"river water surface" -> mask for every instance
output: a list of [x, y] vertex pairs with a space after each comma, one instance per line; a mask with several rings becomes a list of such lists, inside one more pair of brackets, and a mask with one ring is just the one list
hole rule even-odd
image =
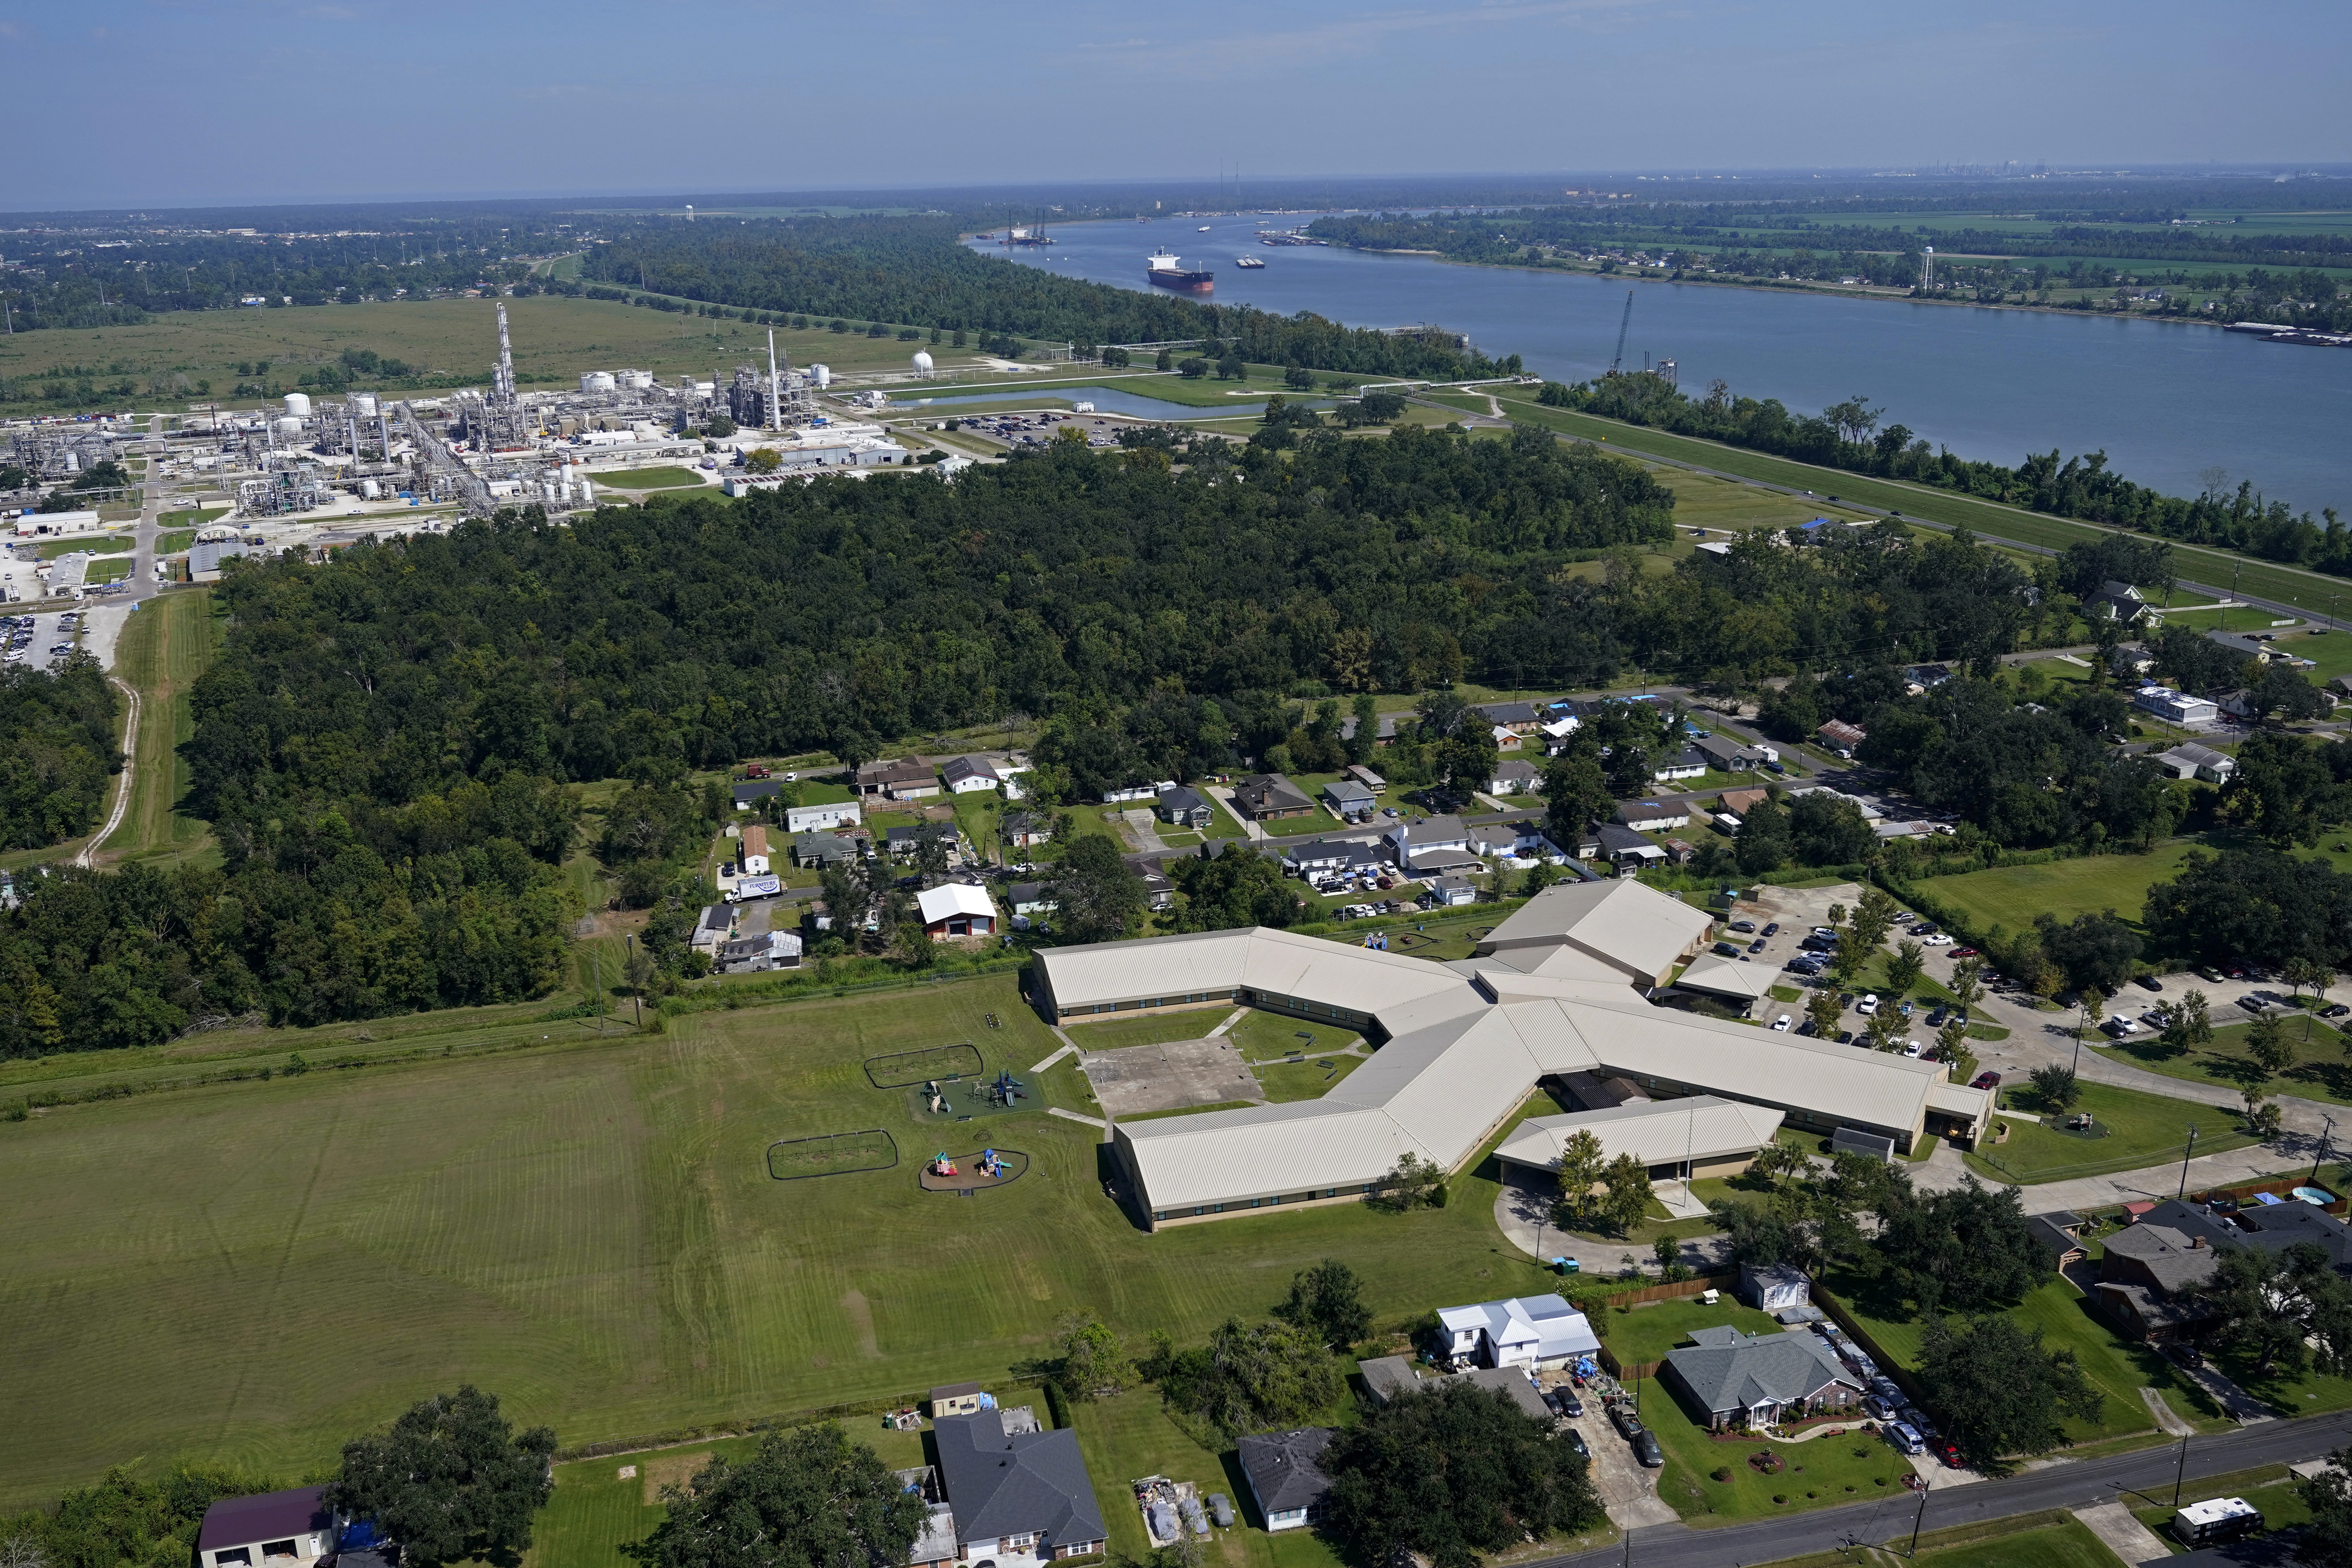
[[[1675, 358], [1682, 387], [1696, 393], [1719, 377], [1740, 395], [1775, 398], [1805, 414], [1858, 394], [1919, 435], [1968, 458], [2015, 464], [2030, 451], [2106, 452], [2112, 469], [2171, 494], [2194, 495], [2213, 466], [2300, 510], [2352, 511], [2352, 350], [2277, 345], [2203, 324], [2137, 321], [1457, 265], [1424, 256], [1380, 255], [1324, 247], [1271, 247], [1255, 244], [1255, 217], [1213, 219], [1209, 234], [1185, 219], [1064, 225], [1050, 247], [975, 247], [1069, 276], [1143, 289], [1146, 256], [1161, 244], [1216, 273], [1213, 300], [1289, 313], [1307, 310], [1358, 327], [1442, 323], [1496, 357], [1517, 352], [1531, 371], [1558, 381], [1585, 380], [1608, 368], [1629, 289], [1635, 295], [1626, 362]], [[1234, 268], [1241, 254], [1265, 259], [1263, 270]]]

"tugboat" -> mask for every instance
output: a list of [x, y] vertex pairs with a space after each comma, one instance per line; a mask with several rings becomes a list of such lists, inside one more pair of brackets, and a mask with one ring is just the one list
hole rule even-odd
[[1150, 285], [1177, 290], [1204, 293], [1213, 290], [1213, 273], [1207, 269], [1192, 269], [1184, 268], [1175, 254], [1163, 248], [1149, 257], [1147, 280]]
[[1239, 269], [1263, 269], [1267, 264], [1261, 258], [1246, 256], [1236, 258], [1234, 264]]

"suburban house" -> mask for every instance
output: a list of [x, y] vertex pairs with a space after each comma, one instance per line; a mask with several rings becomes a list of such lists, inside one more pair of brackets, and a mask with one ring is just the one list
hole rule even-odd
[[1359, 1361], [1358, 1369], [1372, 1399], [1383, 1405], [1409, 1394], [1433, 1392], [1449, 1384], [1465, 1384], [1483, 1391], [1504, 1393], [1530, 1418], [1556, 1426], [1559, 1421], [1525, 1370], [1518, 1367], [1492, 1368], [1477, 1367], [1454, 1373], [1423, 1374], [1408, 1357], [1399, 1355]]
[[1707, 770], [1708, 757], [1696, 746], [1687, 746], [1674, 754], [1659, 759], [1653, 767], [1653, 778], [1660, 783], [1702, 776]]
[[798, 934], [782, 931], [772, 931], [726, 942], [719, 949], [717, 966], [722, 973], [757, 973], [800, 966], [803, 954], [803, 942]]
[[999, 1408], [934, 1419], [934, 1434], [946, 1500], [952, 1511], [959, 1563], [1029, 1558], [1049, 1561], [1104, 1552], [1108, 1535], [1074, 1429], [1041, 1430], [1029, 1411]]
[[760, 800], [775, 796], [782, 787], [781, 781], [769, 779], [765, 780], [738, 782], [732, 785], [732, 795], [735, 809], [740, 812], [750, 809]]
[[1769, 798], [1769, 791], [1762, 788], [1723, 791], [1717, 800], [1722, 812], [1736, 817], [1744, 817], [1748, 812]]
[[1171, 825], [1204, 831], [1211, 826], [1215, 809], [1210, 801], [1190, 787], [1179, 785], [1156, 795], [1156, 811], [1161, 820]]
[[1790, 1267], [1742, 1264], [1738, 1294], [1760, 1311], [1777, 1313], [1810, 1306], [1810, 1279], [1802, 1269]]
[[1438, 870], [1469, 858], [1467, 830], [1458, 816], [1442, 816], [1397, 824], [1385, 836], [1400, 868], [1408, 871]]
[[1549, 839], [1548, 825], [1538, 819], [1524, 818], [1511, 823], [1484, 825], [1468, 830], [1470, 852], [1482, 858], [1491, 855], [1510, 858], [1563, 863], [1570, 858]]
[[1444, 1357], [1493, 1367], [1558, 1368], [1580, 1356], [1596, 1353], [1600, 1345], [1585, 1315], [1557, 1295], [1495, 1300], [1470, 1306], [1442, 1309], [1436, 1313]]
[[1532, 734], [1540, 728], [1546, 717], [1545, 710], [1535, 702], [1512, 700], [1473, 705], [1472, 710], [1493, 726], [1517, 735]]
[[911, 859], [917, 856], [927, 828], [941, 840], [949, 864], [961, 864], [963, 858], [959, 833], [952, 823], [923, 823], [891, 826], [884, 834], [884, 847], [893, 859]]
[[791, 856], [795, 866], [854, 865], [864, 858], [865, 841], [856, 837], [822, 833], [805, 833], [793, 837]]
[[1715, 1431], [1776, 1424], [1785, 1418], [1847, 1408], [1859, 1401], [1864, 1392], [1860, 1376], [1847, 1368], [1826, 1341], [1806, 1331], [1748, 1335], [1731, 1326], [1709, 1326], [1693, 1332], [1694, 1345], [1667, 1352], [1662, 1376]]
[[1725, 772], [1748, 771], [1758, 767], [1765, 759], [1760, 751], [1710, 733], [1693, 742], [1692, 749], [1704, 757], [1709, 765]]
[[1614, 823], [1598, 825], [1595, 835], [1596, 853], [1621, 870], [1630, 864], [1637, 868], [1664, 861], [1668, 857], [1665, 849], [1631, 827]]
[[2211, 629], [2206, 633], [2208, 639], [2234, 654], [2256, 662], [2264, 664], [2282, 659], [2284, 652], [2276, 647], [2268, 637]]
[[1652, 1180], [1680, 1180], [1732, 1175], [1748, 1169], [1758, 1151], [1771, 1141], [1785, 1118], [1777, 1110], [1706, 1094], [1528, 1119], [1496, 1151], [1496, 1158], [1506, 1167], [1554, 1179], [1568, 1139], [1589, 1131], [1600, 1144], [1604, 1163], [1629, 1153], [1650, 1171]]
[[1330, 1484], [1319, 1467], [1320, 1458], [1334, 1434], [1330, 1428], [1311, 1428], [1240, 1437], [1237, 1457], [1267, 1531], [1303, 1528], [1319, 1520]]
[[1051, 884], [1040, 882], [1014, 883], [1005, 889], [1004, 900], [1016, 922], [1050, 915], [1057, 906]]
[[2136, 626], [2148, 612], [2149, 607], [2138, 589], [2134, 585], [2116, 580], [2106, 580], [2096, 592], [2083, 599], [2082, 607], [2086, 618], [2106, 619], [2126, 626]]
[[985, 758], [967, 755], [951, 759], [941, 770], [941, 775], [950, 793], [958, 795], [995, 790], [1003, 781], [994, 765]]
[[929, 766], [911, 758], [894, 761], [880, 761], [864, 764], [856, 770], [854, 787], [859, 795], [880, 795], [898, 800], [923, 798], [937, 795], [940, 791], [938, 776]]
[[1245, 820], [1263, 821], [1312, 816], [1316, 811], [1315, 803], [1282, 774], [1276, 773], [1250, 775], [1233, 789], [1232, 799], [1235, 808]]
[[1688, 826], [1690, 819], [1688, 804], [1677, 801], [1641, 800], [1621, 802], [1614, 819], [1622, 826], [1644, 832], [1658, 832]]
[[1149, 908], [1155, 911], [1162, 911], [1172, 908], [1176, 889], [1172, 878], [1155, 867], [1147, 866], [1142, 873], [1146, 889]]
[[284, 1568], [336, 1555], [341, 1521], [322, 1504], [324, 1487], [315, 1486], [250, 1496], [220, 1499], [209, 1504], [200, 1527], [196, 1549], [198, 1568], [260, 1568], [266, 1561]]
[[2108, 661], [2110, 672], [2119, 679], [2137, 679], [2146, 676], [2155, 664], [2153, 656], [2144, 644], [2128, 643], [2118, 646], [2109, 653]]
[[[1391, 712], [1378, 715], [1373, 743], [1383, 746], [1393, 744], [1400, 721], [1409, 721], [1414, 717], [1411, 712]], [[1357, 731], [1357, 720], [1351, 715], [1341, 720], [1339, 734], [1343, 742], [1352, 740]]]
[[1030, 847], [1049, 842], [1052, 836], [1051, 819], [1025, 812], [1007, 812], [999, 821], [999, 836], [1007, 845], [1016, 847]]
[[1862, 728], [1842, 721], [1832, 720], [1818, 727], [1815, 732], [1824, 746], [1840, 756], [1850, 759], [1866, 738], [1866, 731]]
[[1443, 875], [1429, 882], [1423, 896], [1425, 902], [1433, 907], [1455, 907], [1470, 905], [1476, 900], [1476, 886], [1460, 876]]
[[767, 875], [771, 869], [769, 848], [765, 826], [754, 823], [742, 827], [739, 860], [741, 875]]
[[1322, 792], [1323, 804], [1335, 815], [1346, 821], [1359, 821], [1370, 816], [1377, 808], [1376, 800], [1370, 789], [1350, 780], [1339, 779], [1326, 784]]
[[703, 952], [715, 963], [719, 948], [728, 939], [732, 929], [735, 910], [733, 906], [722, 903], [704, 907], [700, 911], [696, 928], [689, 940], [689, 947]]
[[1474, 957], [1448, 965], [1262, 927], [1047, 948], [1035, 954], [1032, 997], [1049, 1022], [1198, 1008], [1246, 1006], [1359, 1030], [1380, 1047], [1372, 1058], [1315, 1100], [1116, 1121], [1111, 1142], [1152, 1228], [1284, 1206], [1360, 1202], [1378, 1194], [1405, 1152], [1454, 1172], [1516, 1124], [1525, 1098], [1543, 1078], [1623, 1079], [1652, 1098], [1706, 1094], [1783, 1112], [1785, 1124], [1819, 1139], [1851, 1130], [1906, 1152], [1929, 1131], [1972, 1142], [1990, 1124], [1990, 1093], [1949, 1081], [1944, 1066], [1654, 1005], [1648, 994], [1709, 940], [1706, 911], [1632, 880], [1596, 879], [1546, 889], [1487, 933]]
[[2219, 718], [2219, 709], [2216, 703], [2206, 699], [2190, 696], [2167, 687], [2151, 685], [2139, 688], [2133, 696], [2134, 705], [2174, 723], [2185, 725], [2210, 724]]
[[1386, 862], [1376, 840], [1360, 838], [1318, 839], [1286, 848], [1282, 858], [1285, 869], [1302, 876], [1354, 875], [1382, 869]]
[[1504, 759], [1495, 765], [1486, 793], [1498, 796], [1515, 794], [1534, 793], [1538, 790], [1540, 773], [1534, 764], [1523, 759]]
[[1376, 795], [1385, 793], [1388, 786], [1384, 778], [1363, 764], [1350, 764], [1344, 771], [1344, 775], [1363, 785]]
[[2229, 754], [2194, 742], [2185, 742], [2166, 752], [2155, 754], [2152, 760], [2166, 767], [2176, 778], [2188, 779], [2192, 778], [2218, 784], [2227, 783], [2236, 771], [2236, 760]]
[[1175, 787], [1175, 780], [1132, 784], [1105, 791], [1101, 798], [1102, 804], [1112, 805], [1155, 801], [1159, 795]]
[[952, 882], [919, 892], [917, 902], [928, 935], [936, 941], [970, 935], [982, 936], [996, 934], [997, 913], [987, 889], [969, 883]]
[[1906, 684], [1906, 695], [1919, 695], [1930, 689], [1947, 683], [1951, 678], [1952, 672], [1948, 666], [1942, 664], [1923, 664], [1906, 668], [1904, 672]]
[[2168, 1336], [2193, 1327], [2198, 1321], [2179, 1294], [2210, 1278], [2216, 1268], [2216, 1250], [2229, 1247], [2279, 1252], [2302, 1241], [2323, 1247], [2338, 1275], [2352, 1276], [2352, 1227], [2316, 1206], [2297, 1200], [2254, 1204], [2226, 1216], [2179, 1200], [2165, 1201], [2105, 1242], [2095, 1299], [2126, 1331], [2142, 1337]]
[[843, 826], [854, 826], [862, 823], [862, 807], [859, 802], [852, 801], [791, 806], [787, 808], [785, 826], [789, 833], [797, 834], [832, 831]]

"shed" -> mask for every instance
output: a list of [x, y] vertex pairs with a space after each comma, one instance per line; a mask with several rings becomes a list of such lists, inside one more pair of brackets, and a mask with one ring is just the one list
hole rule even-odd
[[324, 1487], [315, 1486], [215, 1500], [207, 1508], [200, 1527], [196, 1552], [198, 1568], [258, 1568], [267, 1562], [285, 1568], [332, 1556], [337, 1549], [338, 1521], [323, 1504]]
[[944, 1416], [965, 1415], [978, 1413], [987, 1396], [978, 1382], [967, 1382], [953, 1384], [935, 1386], [930, 1390], [929, 1401], [934, 1421]]
[[1810, 1305], [1810, 1280], [1801, 1269], [1784, 1267], [1742, 1264], [1740, 1270], [1739, 1295], [1759, 1310], [1769, 1312]]
[[1320, 1468], [1319, 1459], [1334, 1435], [1332, 1429], [1318, 1427], [1243, 1436], [1238, 1443], [1238, 1461], [1268, 1531], [1304, 1528], [1320, 1517], [1331, 1484]]

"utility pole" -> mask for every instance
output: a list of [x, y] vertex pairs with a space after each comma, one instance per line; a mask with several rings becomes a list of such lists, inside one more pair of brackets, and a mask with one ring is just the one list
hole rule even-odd
[[1932, 1489], [1932, 1485], [1921, 1487], [1918, 1510], [1915, 1517], [1915, 1527], [1908, 1555], [1916, 1556], [1919, 1536], [1924, 1521], [1924, 1513], [1928, 1496]]
[[2320, 1168], [2332, 1141], [2333, 1115], [2325, 1117], [2326, 1125], [2319, 1152], [2315, 1153], [2311, 1180], [2315, 1185], [2317, 1181]]
[[600, 1036], [604, 1033], [604, 995], [601, 982], [601, 953], [599, 950], [592, 947], [592, 970], [593, 980], [597, 1026]]
[[2179, 1186], [2177, 1192], [2177, 1198], [2185, 1198], [2185, 1187], [2189, 1166], [2193, 1155], [2194, 1144], [2199, 1135], [2199, 1128], [2192, 1122], [2189, 1127], [2189, 1140], [2185, 1152]]
[[2176, 1489], [2173, 1503], [2176, 1510], [2179, 1508], [2185, 1481], [2185, 1468], [2190, 1436], [2184, 1435], [2181, 1444], [2181, 1450], [2176, 1478]]
[[[642, 1001], [640, 989], [631, 974], [630, 981], [635, 1027], [642, 1030]], [[627, 952], [630, 968], [634, 968], [634, 934], [625, 934], [625, 945]]]

